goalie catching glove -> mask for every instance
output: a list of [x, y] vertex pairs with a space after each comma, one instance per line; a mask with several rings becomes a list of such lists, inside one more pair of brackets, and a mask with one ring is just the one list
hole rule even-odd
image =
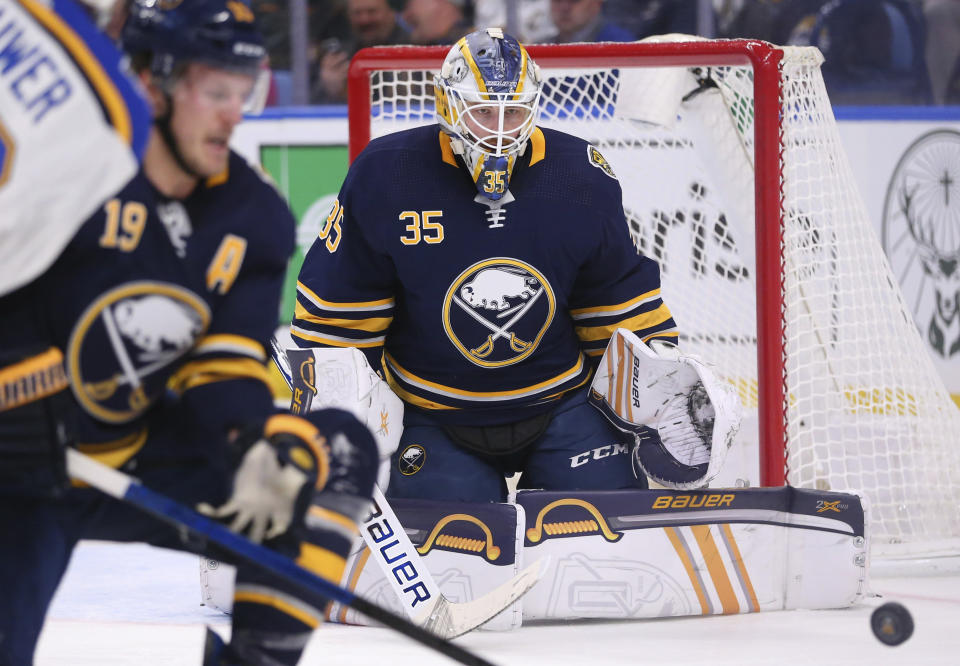
[[681, 354], [676, 346], [663, 341], [654, 341], [648, 346], [629, 330], [617, 329], [607, 346], [591, 385], [590, 400], [617, 428], [635, 436], [634, 460], [648, 477], [665, 487], [682, 490], [703, 487], [719, 473], [727, 452], [739, 428], [741, 413], [739, 401], [734, 392], [722, 384], [709, 368], [695, 357]]
[[313, 491], [322, 489], [326, 484], [330, 466], [330, 454], [326, 438], [309, 420], [287, 414], [277, 414], [267, 419], [263, 427], [242, 433], [232, 445], [241, 457], [234, 476], [232, 493], [226, 503], [218, 507], [203, 503], [197, 506], [198, 512], [224, 521], [232, 531], [243, 534], [255, 542], [274, 538], [284, 533], [295, 520], [299, 521], [307, 510]]

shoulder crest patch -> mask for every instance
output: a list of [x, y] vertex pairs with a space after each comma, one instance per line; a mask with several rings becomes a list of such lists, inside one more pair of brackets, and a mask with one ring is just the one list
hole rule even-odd
[[590, 164], [602, 170], [607, 175], [612, 178], [616, 179], [616, 176], [609, 163], [596, 147], [588, 144], [587, 146], [588, 158]]

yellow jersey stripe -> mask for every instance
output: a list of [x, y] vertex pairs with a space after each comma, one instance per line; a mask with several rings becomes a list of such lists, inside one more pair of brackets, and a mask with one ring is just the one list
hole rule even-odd
[[583, 355], [579, 356], [574, 366], [555, 376], [535, 384], [515, 389], [500, 391], [470, 391], [448, 386], [419, 377], [400, 366], [390, 354], [386, 352], [385, 356], [390, 367], [409, 384], [438, 393], [466, 399], [492, 399], [526, 396], [554, 386], [568, 380], [580, 373], [583, 367]]
[[296, 563], [321, 577], [339, 585], [346, 565], [346, 558], [326, 548], [307, 542], [302, 542], [300, 553]]
[[[149, 429], [145, 428], [125, 437], [107, 442], [95, 443], [76, 443], [75, 448], [79, 451], [103, 464], [115, 469], [119, 468], [137, 454], [146, 443]], [[86, 483], [79, 481], [73, 480], [71, 484], [75, 487], [87, 487]]]
[[229, 166], [223, 171], [210, 177], [205, 180], [205, 186], [208, 188], [216, 187], [225, 183], [229, 180]]
[[402, 387], [396, 380], [386, 365], [384, 365], [385, 378], [390, 387], [403, 401], [425, 409], [434, 410], [454, 410], [458, 408], [439, 403], [423, 398], [411, 393]]
[[367, 348], [372, 348], [382, 346], [384, 342], [384, 337], [380, 336], [371, 340], [361, 340], [331, 336], [326, 336], [310, 333], [298, 327], [291, 327], [291, 335], [298, 338], [309, 341], [332, 347], [344, 348], [348, 347]]
[[624, 320], [603, 326], [579, 326], [574, 328], [580, 339], [585, 342], [609, 339], [617, 328], [624, 328], [631, 331], [641, 331], [659, 325], [670, 319], [672, 315], [666, 305], [662, 304], [661, 306], [652, 311], [640, 314]]
[[675, 344], [679, 338], [679, 334], [676, 328], [651, 333], [641, 339], [645, 344], [654, 338], [670, 338]]
[[586, 316], [611, 316], [622, 312], [626, 312], [646, 302], [652, 301], [660, 297], [661, 292], [660, 288], [658, 288], [647, 292], [625, 302], [617, 304], [586, 308], [571, 309], [570, 314], [574, 319], [583, 318]]
[[264, 363], [250, 359], [214, 359], [210, 360], [192, 361], [186, 364], [175, 373], [168, 383], [169, 388], [178, 393], [182, 393], [191, 388], [215, 382], [242, 379], [252, 379], [260, 381], [269, 387], [270, 381], [268, 370]]
[[545, 158], [545, 138], [541, 129], [536, 127], [530, 137], [531, 157], [529, 165], [532, 166]]
[[63, 363], [63, 354], [58, 348], [52, 347], [37, 355], [23, 360], [0, 370], [0, 411], [11, 409], [49, 396], [64, 390], [69, 383]]
[[352, 302], [334, 302], [323, 299], [301, 282], [298, 281], [297, 286], [298, 291], [319, 308], [333, 310], [354, 311], [387, 309], [393, 307], [395, 302], [394, 297], [370, 301]]
[[457, 167], [459, 166], [456, 160], [451, 144], [450, 137], [445, 132], [441, 131], [439, 133], [439, 139], [441, 150], [442, 161], [453, 166]]
[[389, 326], [393, 319], [392, 317], [382, 317], [358, 319], [343, 319], [322, 317], [311, 313], [298, 302], [295, 305], [295, 318], [307, 322], [314, 324], [355, 330], [359, 330], [376, 333], [386, 330]]
[[200, 338], [193, 350], [193, 355], [216, 352], [239, 353], [263, 361], [267, 360], [263, 345], [253, 339], [243, 336], [228, 334], [216, 334]]
[[319, 506], [313, 505], [308, 508], [308, 516], [323, 522], [330, 523], [337, 526], [343, 531], [354, 536], [358, 534], [358, 528], [356, 523], [347, 516]]

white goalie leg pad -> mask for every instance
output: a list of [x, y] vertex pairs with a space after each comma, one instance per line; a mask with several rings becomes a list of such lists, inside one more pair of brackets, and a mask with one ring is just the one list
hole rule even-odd
[[[517, 575], [523, 568], [523, 531], [525, 523], [522, 507], [512, 504], [483, 504], [391, 499], [390, 503], [421, 559], [447, 599], [457, 603], [473, 601]], [[358, 595], [400, 614], [405, 612], [381, 569], [376, 565], [365, 541], [361, 539], [348, 559], [342, 585]], [[394, 537], [394, 530], [402, 528], [377, 521], [367, 525], [373, 543], [383, 551], [384, 559], [394, 562], [394, 574], [400, 581], [411, 577], [410, 562]], [[523, 618], [522, 597], [480, 627], [485, 630], [504, 631], [519, 628]], [[334, 602], [328, 614], [328, 621], [350, 624], [371, 625], [371, 621], [354, 610]], [[418, 594], [413, 581], [410, 594]]]
[[325, 408], [337, 408], [349, 411], [368, 427], [374, 435], [379, 450], [380, 466], [378, 474], [378, 486], [385, 490], [389, 477], [389, 459], [398, 446], [402, 430], [404, 404], [371, 367], [362, 352], [355, 348], [288, 348], [283, 351], [289, 367], [280, 369], [284, 373], [289, 372], [292, 394], [291, 412], [300, 413]]
[[527, 522], [525, 549], [528, 560], [550, 555], [548, 574], [524, 597], [524, 620], [599, 618], [648, 618], [693, 615], [731, 614], [786, 609], [821, 609], [850, 607], [868, 593], [867, 560], [868, 547], [863, 507], [857, 495], [785, 488], [686, 491], [636, 490], [566, 493], [539, 491], [519, 491], [516, 502], [524, 507]]
[[201, 604], [210, 608], [229, 615], [232, 611], [236, 571], [235, 567], [215, 559], [200, 556], [200, 572]]
[[[675, 489], [691, 489], [705, 486], [719, 473], [727, 452], [739, 428], [742, 410], [736, 393], [720, 381], [707, 365], [694, 356], [682, 354], [676, 347], [668, 343], [656, 341], [650, 347], [627, 329], [617, 329], [608, 344], [591, 385], [590, 400], [616, 427], [637, 437], [634, 459], [646, 475], [661, 485]], [[656, 430], [659, 440], [646, 434], [645, 428]]]

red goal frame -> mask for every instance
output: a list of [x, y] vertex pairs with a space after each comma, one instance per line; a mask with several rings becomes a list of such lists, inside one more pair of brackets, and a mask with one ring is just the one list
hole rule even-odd
[[[561, 45], [528, 45], [527, 49], [533, 59], [542, 67], [699, 66], [750, 66], [754, 74], [754, 126], [756, 241], [757, 362], [759, 403], [760, 483], [764, 486], [786, 485], [786, 420], [783, 219], [782, 77], [781, 72], [782, 50], [766, 42], [755, 40], [709, 40], [705, 41], [644, 43], [592, 43]], [[373, 71], [438, 69], [450, 47], [395, 46], [366, 48], [358, 52], [351, 61], [348, 74], [349, 158], [352, 162], [369, 141], [371, 107], [370, 78]]]

